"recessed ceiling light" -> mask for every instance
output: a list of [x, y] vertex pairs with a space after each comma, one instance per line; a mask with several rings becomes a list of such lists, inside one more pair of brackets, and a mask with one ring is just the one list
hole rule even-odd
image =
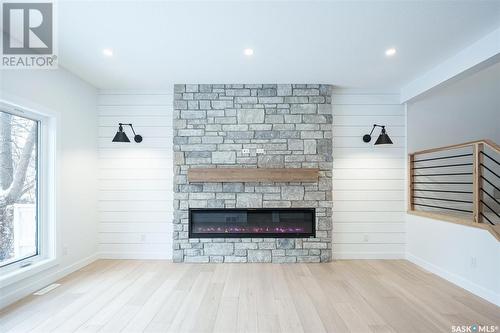
[[394, 56], [396, 53], [396, 49], [394, 48], [390, 48], [385, 51], [386, 56]]
[[251, 48], [245, 48], [243, 52], [244, 54], [244, 55], [248, 56], [252, 56], [254, 54], [254, 50]]
[[103, 55], [109, 57], [113, 56], [113, 50], [109, 48], [106, 48], [102, 50]]

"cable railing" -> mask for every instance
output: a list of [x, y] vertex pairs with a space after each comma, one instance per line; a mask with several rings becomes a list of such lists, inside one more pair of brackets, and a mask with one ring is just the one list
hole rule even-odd
[[497, 144], [489, 140], [479, 140], [460, 144], [418, 151], [409, 155], [408, 166], [408, 209], [409, 213], [468, 225], [490, 230], [495, 237], [500, 241], [500, 149]]

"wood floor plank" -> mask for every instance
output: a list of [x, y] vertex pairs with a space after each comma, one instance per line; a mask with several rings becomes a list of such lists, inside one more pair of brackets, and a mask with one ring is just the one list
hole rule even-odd
[[321, 264], [176, 264], [166, 261], [128, 260], [100, 260], [60, 280], [61, 286], [43, 296], [30, 296], [0, 311], [0, 333], [49, 332], [166, 332], [225, 333], [244, 332], [248, 333], [363, 332], [450, 332], [452, 325], [469, 325], [474, 324], [500, 326], [500, 308], [404, 260], [347, 260]]

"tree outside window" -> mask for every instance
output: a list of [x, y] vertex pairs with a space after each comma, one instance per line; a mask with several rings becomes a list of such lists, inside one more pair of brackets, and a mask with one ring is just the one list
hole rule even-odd
[[38, 121], [10, 114], [6, 112], [0, 111], [0, 267], [38, 254], [38, 235], [37, 210], [38, 200], [37, 196], [38, 188], [37, 176], [38, 166]]

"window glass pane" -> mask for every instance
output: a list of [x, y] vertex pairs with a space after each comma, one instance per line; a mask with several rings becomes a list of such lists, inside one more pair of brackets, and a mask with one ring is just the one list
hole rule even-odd
[[0, 111], [0, 267], [38, 254], [37, 194], [38, 144], [38, 122], [33, 120]]

